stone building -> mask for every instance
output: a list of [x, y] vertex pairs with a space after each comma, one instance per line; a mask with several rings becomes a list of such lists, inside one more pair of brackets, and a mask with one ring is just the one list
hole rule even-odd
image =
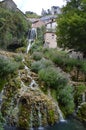
[[61, 12], [61, 10], [59, 6], [52, 6], [51, 9], [51, 14], [53, 15], [62, 13]]
[[45, 44], [44, 42], [44, 47], [52, 48], [56, 48], [57, 47], [57, 43], [56, 36], [55, 32], [57, 24], [55, 20], [56, 19], [51, 19], [50, 21], [46, 23], [46, 33], [44, 34], [44, 38]]
[[44, 42], [44, 47], [49, 48], [56, 48], [57, 47], [56, 34], [53, 32], [47, 32], [44, 34], [44, 38], [45, 44]]
[[41, 20], [36, 20], [38, 21], [34, 21], [32, 24], [32, 28], [42, 28], [40, 27], [45, 26], [45, 22], [44, 22]]

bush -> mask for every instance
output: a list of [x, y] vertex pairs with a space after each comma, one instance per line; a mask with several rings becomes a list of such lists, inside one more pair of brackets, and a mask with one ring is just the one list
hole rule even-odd
[[41, 61], [36, 61], [32, 63], [31, 68], [31, 70], [37, 73], [38, 73], [38, 71], [44, 68], [46, 68], [50, 66], [54, 66], [53, 65], [52, 61], [44, 59], [39, 60]]
[[33, 52], [37, 52], [38, 50], [38, 53], [41, 49], [42, 51], [43, 46], [41, 42], [38, 40], [36, 40], [32, 45], [30, 51], [32, 55]]
[[14, 58], [16, 62], [20, 62], [24, 59], [22, 57], [24, 56], [21, 55], [17, 55], [15, 56], [14, 57]]
[[74, 104], [73, 91], [73, 87], [69, 85], [68, 79], [69, 80], [68, 76], [64, 73], [60, 72], [57, 68], [53, 67], [46, 67], [48, 68], [44, 68], [39, 71], [38, 75], [40, 80], [44, 82], [44, 86], [50, 87], [52, 91], [53, 88], [56, 92], [53, 94], [55, 94], [54, 96], [55, 100], [56, 98], [57, 100], [62, 108], [62, 109], [66, 116], [66, 114], [68, 114], [72, 113], [74, 109]]
[[5, 122], [5, 120], [2, 116], [2, 113], [0, 111], [0, 130], [4, 130], [3, 126]]
[[39, 71], [38, 76], [39, 74], [39, 79], [42, 81], [44, 81], [47, 87], [53, 87], [53, 88], [57, 87], [58, 83], [57, 74], [58, 76], [58, 74], [55, 68], [51, 67], [46, 67], [48, 68], [45, 68]]
[[12, 73], [17, 70], [19, 66], [18, 63], [17, 63], [10, 59], [4, 56], [0, 56], [0, 77], [2, 77], [3, 75], [3, 77], [8, 75], [8, 74]]
[[57, 93], [59, 103], [61, 106], [65, 114], [71, 114], [74, 110], [74, 101], [73, 94], [73, 90], [72, 86], [67, 85], [65, 86], [61, 89], [59, 89], [58, 94]]
[[32, 58], [35, 60], [41, 60], [43, 56], [44, 55], [40, 52], [35, 52], [32, 54]]
[[45, 68], [39, 71], [38, 76], [39, 74], [39, 79], [42, 81], [44, 81], [47, 87], [51, 87], [55, 89], [60, 86], [63, 86], [68, 83], [67, 82], [68, 80], [63, 76], [65, 75], [61, 75], [58, 70], [57, 68], [53, 67], [48, 67], [46, 68]]
[[76, 86], [74, 92], [74, 99], [76, 106], [79, 106], [80, 105], [82, 101], [80, 100], [82, 100], [81, 97], [82, 93], [86, 91], [86, 86], [83, 84]]

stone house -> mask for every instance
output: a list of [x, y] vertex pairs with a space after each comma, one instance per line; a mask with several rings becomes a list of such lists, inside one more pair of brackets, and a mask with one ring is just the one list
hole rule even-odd
[[36, 20], [38, 21], [34, 21], [32, 24], [32, 28], [42, 28], [40, 27], [45, 26], [45, 22], [44, 22], [40, 20]]
[[46, 33], [44, 34], [44, 38], [45, 44], [44, 42], [44, 47], [52, 48], [56, 48], [57, 47], [57, 43], [56, 36], [55, 32], [57, 24], [55, 20], [56, 19], [54, 19], [50, 20], [50, 21], [46, 23]]
[[49, 22], [47, 22], [45, 26], [46, 26], [46, 31], [51, 31], [55, 32], [55, 31], [57, 24], [55, 20], [56, 19], [54, 19], [50, 20]]
[[53, 15], [62, 13], [61, 12], [61, 8], [58, 6], [52, 6], [51, 9], [51, 14]]
[[44, 34], [44, 38], [45, 44], [44, 42], [44, 47], [49, 48], [56, 48], [57, 47], [56, 34], [53, 32], [47, 32]]

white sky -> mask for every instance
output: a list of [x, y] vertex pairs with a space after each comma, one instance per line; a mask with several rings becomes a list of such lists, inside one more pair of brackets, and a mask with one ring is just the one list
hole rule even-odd
[[[66, 3], [64, 1], [66, 0], [13, 0], [16, 4], [19, 9], [24, 12], [27, 11], [32, 11], [38, 13], [36, 14], [41, 14], [42, 8], [46, 10], [51, 8], [51, 6], [60, 6], [60, 7]], [[3, 0], [0, 0], [1, 1]]]

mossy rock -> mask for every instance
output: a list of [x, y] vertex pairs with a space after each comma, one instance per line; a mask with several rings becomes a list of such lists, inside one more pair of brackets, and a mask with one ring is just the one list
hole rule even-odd
[[78, 116], [81, 120], [86, 122], [86, 103], [83, 103], [80, 107], [78, 111], [78, 115], [77, 113]]
[[[43, 126], [49, 125], [53, 125], [55, 123], [59, 120], [59, 115], [57, 111], [57, 106], [55, 102], [54, 104], [54, 101], [42, 92], [39, 88], [40, 87], [33, 88], [27, 87], [27, 89], [23, 94], [20, 88], [20, 91], [19, 88], [16, 94], [16, 98], [15, 101], [11, 99], [8, 103], [7, 105], [4, 101], [3, 108], [5, 109], [3, 110], [2, 110], [4, 117], [6, 113], [6, 116], [10, 119], [12, 120], [8, 120], [8, 124], [11, 125], [12, 125], [12, 124], [25, 129], [29, 129], [31, 127], [31, 123], [32, 121], [32, 126], [37, 128], [38, 126], [39, 128], [40, 124]], [[14, 102], [13, 103], [13, 104], [10, 103]], [[15, 95], [14, 96], [15, 98]]]

